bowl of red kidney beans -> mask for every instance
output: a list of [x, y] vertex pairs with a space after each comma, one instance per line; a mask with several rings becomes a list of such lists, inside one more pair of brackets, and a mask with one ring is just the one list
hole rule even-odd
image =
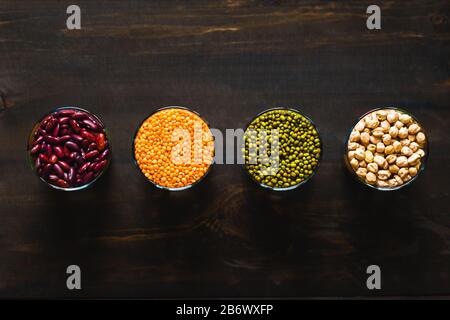
[[84, 189], [93, 184], [107, 169], [111, 160], [111, 148], [105, 127], [99, 118], [86, 110], [76, 107], [60, 107], [49, 113], [35, 125], [29, 137], [28, 148], [29, 157], [32, 168], [45, 183], [56, 189], [67, 191], [74, 191]]

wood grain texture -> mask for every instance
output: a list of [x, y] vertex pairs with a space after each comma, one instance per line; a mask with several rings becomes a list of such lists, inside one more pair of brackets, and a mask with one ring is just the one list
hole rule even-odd
[[[378, 1], [382, 9], [382, 31], [368, 31], [365, 26], [367, 4], [363, 1], [265, 1], [247, 0], [197, 1], [76, 1], [82, 8], [82, 31], [65, 31], [66, 5], [62, 1], [39, 0], [27, 1], [1, 0], [0, 11], [0, 297], [258, 297], [450, 295], [450, 216], [449, 185], [450, 167], [448, 123], [450, 119], [450, 37], [448, 1]], [[324, 156], [318, 173], [306, 186], [292, 192], [275, 193], [260, 189], [235, 165], [216, 165], [204, 181], [191, 190], [172, 194], [155, 189], [145, 181], [132, 162], [131, 139], [138, 123], [156, 108], [169, 105], [183, 105], [198, 111], [215, 129], [242, 128], [254, 115], [267, 108], [280, 105], [298, 107], [315, 121], [324, 139]], [[389, 105], [403, 106], [415, 114], [429, 131], [431, 153], [425, 173], [412, 186], [398, 192], [382, 193], [364, 189], [346, 173], [343, 163], [343, 142], [355, 120], [370, 108]], [[82, 106], [99, 115], [109, 129], [113, 150], [113, 162], [108, 172], [91, 190], [69, 194], [50, 190], [33, 175], [26, 161], [25, 145], [30, 128], [45, 113], [59, 105]], [[65, 287], [65, 267], [76, 263], [83, 269], [83, 291], [70, 293]], [[372, 263], [382, 266], [382, 292], [369, 292], [365, 286], [365, 268]]]

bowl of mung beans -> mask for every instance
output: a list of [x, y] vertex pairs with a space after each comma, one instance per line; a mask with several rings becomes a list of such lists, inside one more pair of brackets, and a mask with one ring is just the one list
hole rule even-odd
[[171, 191], [178, 191], [188, 189], [202, 181], [209, 172], [214, 158], [214, 140], [208, 124], [199, 114], [185, 107], [172, 106], [159, 109], [148, 116], [139, 126], [134, 137], [132, 150], [135, 163], [147, 180], [158, 188]]
[[276, 191], [285, 191], [294, 189], [306, 183], [317, 171], [322, 155], [322, 141], [319, 133], [313, 121], [296, 109], [283, 107], [278, 107], [263, 111], [250, 121], [245, 131], [243, 144], [244, 169], [256, 183], [263, 187]]

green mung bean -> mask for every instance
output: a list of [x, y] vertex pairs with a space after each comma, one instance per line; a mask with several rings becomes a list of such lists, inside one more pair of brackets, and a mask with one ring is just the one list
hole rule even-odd
[[321, 142], [317, 130], [311, 122], [297, 111], [286, 109], [274, 109], [263, 113], [255, 118], [246, 129], [243, 151], [246, 169], [256, 181], [265, 186], [278, 189], [292, 188], [306, 180], [311, 176], [318, 165], [321, 153]]

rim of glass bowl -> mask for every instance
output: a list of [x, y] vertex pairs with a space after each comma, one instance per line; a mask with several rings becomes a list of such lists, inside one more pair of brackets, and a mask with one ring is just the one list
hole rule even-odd
[[209, 164], [208, 169], [200, 178], [193, 183], [189, 185], [177, 188], [166, 187], [158, 184], [145, 176], [138, 164], [135, 155], [135, 140], [139, 130], [145, 121], [157, 113], [164, 110], [171, 109], [179, 109], [187, 111], [192, 113], [198, 116], [201, 120], [205, 122], [213, 138], [214, 143], [214, 137], [212, 134], [210, 126], [208, 122], [197, 112], [186, 107], [180, 106], [167, 106], [158, 109], [152, 112], [140, 122], [135, 131], [132, 142], [132, 153], [133, 161], [139, 171], [146, 181], [150, 183], [159, 189], [171, 191], [180, 191], [184, 190], [189, 189], [201, 182], [209, 173], [214, 162], [215, 150], [215, 144], [213, 151], [213, 161]]
[[[27, 145], [27, 149], [28, 161], [31, 168], [37, 177], [47, 185], [55, 189], [69, 192], [73, 191], [77, 191], [89, 188], [91, 186], [106, 172], [110, 165], [112, 158], [112, 150], [111, 143], [107, 128], [105, 126], [98, 116], [87, 110], [79, 107], [69, 106], [62, 106], [54, 109], [47, 113], [39, 119], [33, 127], [29, 135]], [[107, 165], [103, 169], [98, 176], [88, 183], [80, 186], [69, 188], [63, 188], [52, 184], [47, 181], [40, 176], [35, 169], [34, 162], [30, 153], [31, 148], [30, 148], [34, 138], [35, 131], [39, 128], [42, 121], [49, 115], [62, 110], [66, 110], [68, 109], [73, 110], [77, 110], [85, 112], [94, 117], [102, 126], [105, 134], [108, 140], [108, 146], [110, 153]]]
[[320, 142], [320, 146], [321, 151], [318, 159], [318, 162], [311, 175], [301, 182], [295, 185], [287, 187], [272, 187], [264, 184], [256, 180], [248, 171], [245, 162], [242, 166], [245, 172], [249, 175], [252, 180], [262, 187], [268, 189], [275, 191], [287, 191], [295, 189], [305, 184], [315, 175], [319, 168], [323, 155], [323, 141], [319, 131], [315, 123], [311, 119], [311, 118], [303, 113], [298, 109], [290, 107], [274, 107], [265, 110], [259, 113], [254, 117], [252, 119], [247, 125], [244, 132], [247, 132], [248, 128], [253, 121], [260, 116], [268, 112], [276, 110], [288, 110], [299, 114], [308, 120], [312, 125], [316, 131]]
[[[420, 121], [410, 112], [402, 108], [396, 107], [391, 107], [379, 107], [372, 109], [368, 111], [358, 118], [358, 119], [350, 129], [347, 137], [344, 144], [344, 157], [345, 163], [347, 168], [354, 177], [362, 184], [376, 190], [381, 191], [395, 191], [403, 188], [409, 185], [419, 177], [419, 176], [425, 169], [429, 154], [429, 138], [428, 134], [426, 130], [422, 125]], [[364, 180], [358, 176], [351, 166], [348, 159], [348, 144], [350, 137], [351, 133], [358, 122], [368, 115], [379, 110], [394, 110], [399, 111], [412, 117], [415, 122], [421, 127], [421, 131], [425, 134], [426, 138], [426, 143], [424, 147], [425, 155], [421, 160], [422, 164], [416, 175], [410, 180], [403, 184], [399, 186], [390, 188], [384, 187], [377, 187], [379, 186], [369, 184]]]

